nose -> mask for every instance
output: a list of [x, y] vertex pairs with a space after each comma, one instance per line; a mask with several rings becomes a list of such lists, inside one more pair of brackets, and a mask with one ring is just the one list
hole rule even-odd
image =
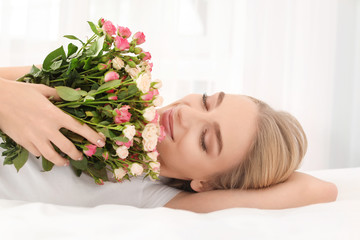
[[185, 104], [183, 105], [178, 107], [177, 113], [180, 127], [184, 129], [191, 129], [194, 127], [198, 127], [202, 125], [204, 123], [208, 122], [209, 118], [208, 114], [204, 110], [195, 108]]

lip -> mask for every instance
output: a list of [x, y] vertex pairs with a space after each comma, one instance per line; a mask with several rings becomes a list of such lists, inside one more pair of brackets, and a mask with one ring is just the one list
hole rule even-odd
[[170, 136], [173, 141], [174, 141], [173, 126], [173, 108], [169, 109], [164, 112], [163, 113], [161, 118], [160, 119], [161, 125], [163, 125], [165, 129], [165, 133], [169, 136]]
[[171, 136], [174, 142], [174, 138], [173, 123], [173, 109], [175, 108], [172, 108], [169, 115], [169, 121]]

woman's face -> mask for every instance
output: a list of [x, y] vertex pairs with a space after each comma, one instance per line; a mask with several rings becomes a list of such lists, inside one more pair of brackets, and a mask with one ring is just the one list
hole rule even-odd
[[[220, 92], [203, 99], [203, 95], [199, 94], [191, 94], [159, 110], [161, 117], [161, 123], [165, 128], [167, 134], [164, 140], [158, 144], [157, 149], [160, 154], [158, 158], [161, 165], [161, 176], [187, 180], [198, 180], [205, 181], [215, 174], [224, 172], [239, 164], [249, 148], [256, 131], [257, 107], [255, 103], [246, 96], [226, 94]], [[204, 105], [203, 100], [206, 100], [206, 106]]]

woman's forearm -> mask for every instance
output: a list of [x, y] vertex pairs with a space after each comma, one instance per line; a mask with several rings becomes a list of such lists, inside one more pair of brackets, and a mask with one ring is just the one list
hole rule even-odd
[[280, 209], [298, 207], [311, 204], [335, 201], [337, 196], [337, 189], [335, 185], [321, 180], [303, 173], [295, 172], [287, 181], [265, 189], [253, 190], [218, 190], [192, 194], [188, 193], [181, 193], [168, 203], [166, 207], [189, 210], [196, 212], [210, 212], [230, 208], [239, 207], [269, 209]]
[[[6, 79], [9, 80], [15, 80], [21, 77], [30, 72], [31, 68], [31, 66], [18, 66], [14, 67], [0, 67], [0, 78]], [[41, 65], [35, 65], [39, 68], [41, 68]]]

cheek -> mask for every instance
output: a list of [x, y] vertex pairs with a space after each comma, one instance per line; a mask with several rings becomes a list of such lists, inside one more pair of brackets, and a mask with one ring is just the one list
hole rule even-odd
[[188, 134], [180, 140], [179, 141], [177, 145], [177, 149], [178, 155], [182, 160], [181, 161], [185, 163], [194, 163], [196, 159], [200, 158], [199, 153], [199, 148], [197, 142], [195, 141], [196, 137], [195, 134]]

